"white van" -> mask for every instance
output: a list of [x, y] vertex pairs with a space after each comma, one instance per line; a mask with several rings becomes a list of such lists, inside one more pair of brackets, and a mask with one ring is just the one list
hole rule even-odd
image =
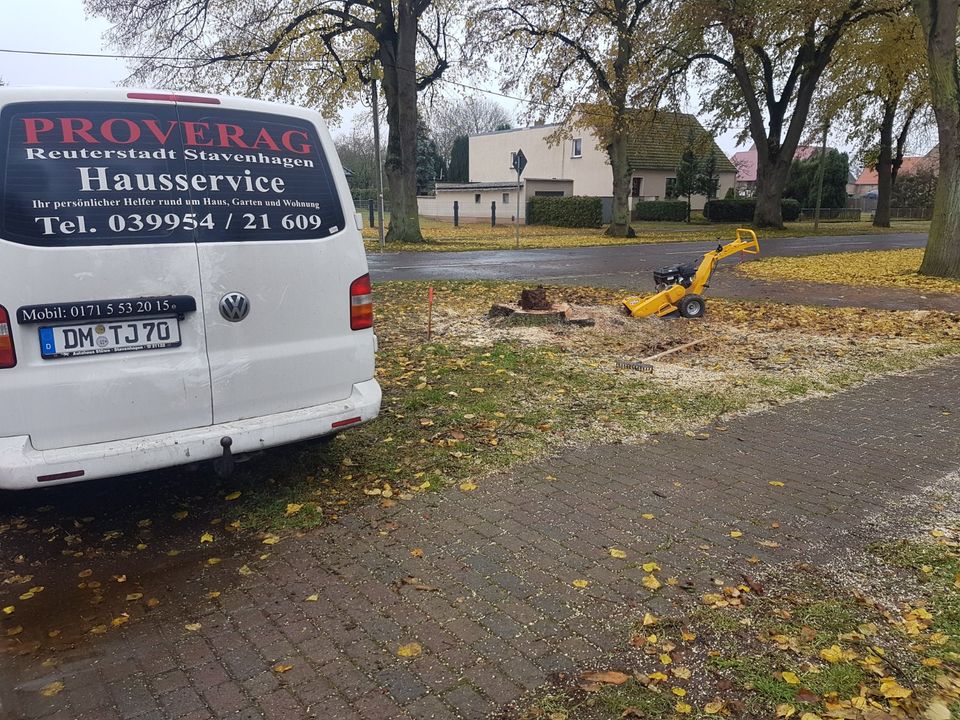
[[374, 419], [380, 410], [381, 390], [374, 377], [375, 338], [369, 276], [362, 241], [344, 173], [324, 122], [315, 112], [295, 107], [235, 98], [153, 91], [1, 88], [0, 93], [0, 489], [26, 489], [221, 458], [307, 438], [325, 435]]

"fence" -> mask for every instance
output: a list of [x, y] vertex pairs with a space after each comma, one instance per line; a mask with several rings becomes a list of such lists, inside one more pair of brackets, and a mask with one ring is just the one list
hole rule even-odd
[[[821, 208], [819, 216], [820, 221], [839, 222], [859, 222], [861, 219], [861, 210], [857, 208]], [[816, 208], [802, 208], [800, 216], [801, 221], [813, 221], [816, 216]]]
[[904, 208], [900, 207], [890, 207], [890, 219], [907, 220], [931, 220], [933, 213], [933, 206], [927, 206], [925, 207]]

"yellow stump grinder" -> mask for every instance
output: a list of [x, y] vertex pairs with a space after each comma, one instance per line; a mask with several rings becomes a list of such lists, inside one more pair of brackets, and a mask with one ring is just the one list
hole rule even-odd
[[[725, 245], [718, 244], [716, 249], [706, 253], [699, 262], [660, 268], [654, 271], [657, 293], [649, 296], [631, 296], [624, 298], [623, 303], [633, 317], [640, 318], [656, 315], [661, 317], [677, 311], [684, 318], [699, 318], [705, 313], [705, 300], [702, 293], [719, 261], [738, 252], [759, 254], [759, 245], [755, 231], [748, 229], [737, 229], [735, 240]], [[749, 236], [749, 241], [743, 238]]]

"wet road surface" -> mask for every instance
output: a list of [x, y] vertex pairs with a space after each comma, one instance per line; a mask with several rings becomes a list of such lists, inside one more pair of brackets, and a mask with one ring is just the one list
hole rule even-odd
[[[715, 242], [673, 242], [669, 243], [574, 248], [460, 252], [372, 253], [367, 257], [374, 281], [405, 280], [528, 280], [557, 284], [585, 284], [618, 287], [635, 286], [639, 279], [645, 288], [649, 283], [649, 272], [657, 267], [691, 261], [716, 246]], [[761, 256], [796, 256], [835, 252], [913, 248], [924, 247], [927, 237], [926, 233], [892, 233], [876, 235], [830, 236], [765, 239], [760, 236]], [[727, 232], [719, 240], [726, 243], [730, 238]]]

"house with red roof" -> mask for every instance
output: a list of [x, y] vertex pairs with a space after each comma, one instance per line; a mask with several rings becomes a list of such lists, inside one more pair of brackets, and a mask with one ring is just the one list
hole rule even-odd
[[[735, 152], [731, 159], [732, 163], [737, 169], [735, 185], [737, 194], [741, 196], [750, 197], [754, 195], [756, 190], [758, 156], [755, 143], [748, 150]], [[809, 158], [820, 151], [819, 146], [799, 145], [793, 159], [804, 160]]]
[[[924, 168], [931, 168], [936, 171], [938, 167], [938, 146], [936, 146], [924, 156], [904, 156], [898, 175], [910, 174]], [[856, 197], [862, 197], [878, 191], [878, 174], [876, 168], [867, 166], [862, 171], [854, 183], [852, 195]]]

